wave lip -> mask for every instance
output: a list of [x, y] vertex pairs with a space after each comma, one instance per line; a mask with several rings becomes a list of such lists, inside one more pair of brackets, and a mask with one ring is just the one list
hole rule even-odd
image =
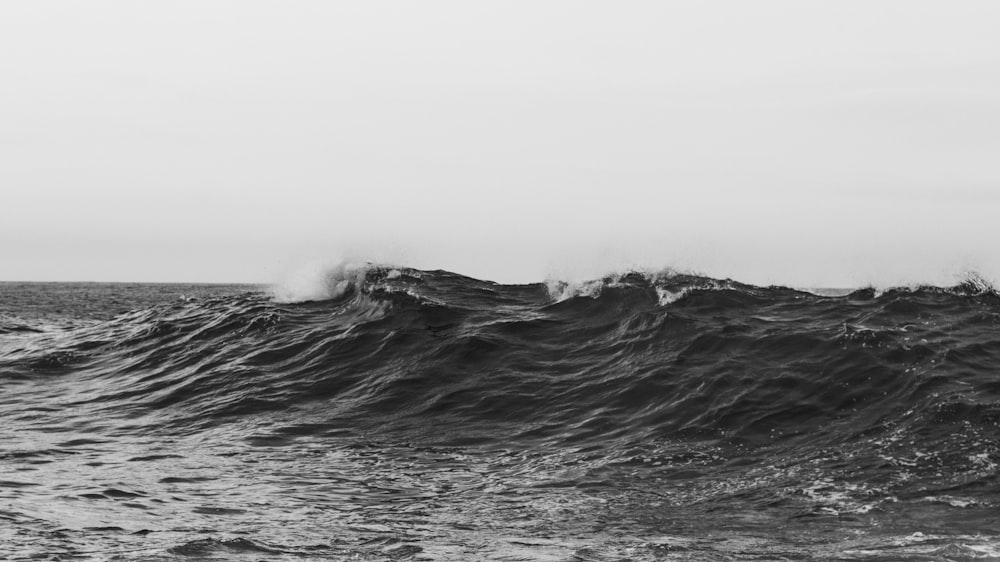
[[344, 262], [333, 266], [312, 266], [298, 271], [283, 282], [270, 287], [269, 292], [275, 302], [285, 304], [331, 300], [338, 299], [355, 292], [367, 293], [379, 288], [388, 289], [387, 282], [403, 278], [411, 280], [420, 280], [421, 272], [414, 269], [379, 264], [371, 262], [361, 263]]

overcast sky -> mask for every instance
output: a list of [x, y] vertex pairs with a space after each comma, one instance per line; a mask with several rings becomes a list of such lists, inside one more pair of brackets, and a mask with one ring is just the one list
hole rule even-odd
[[547, 276], [593, 276], [624, 267], [675, 267], [748, 282], [819, 286], [955, 281], [955, 275], [972, 268], [997, 281], [1000, 268], [1000, 3], [988, 1], [494, 1], [44, 1], [25, 0], [0, 3], [0, 280], [274, 281], [304, 265], [349, 259], [390, 261], [507, 282], [537, 281]]

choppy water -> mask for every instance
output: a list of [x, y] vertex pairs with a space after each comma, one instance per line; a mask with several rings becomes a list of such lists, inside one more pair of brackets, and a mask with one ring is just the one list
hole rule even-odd
[[1000, 559], [1000, 427], [1000, 296], [976, 279], [955, 287], [864, 290], [833, 296], [670, 273], [617, 275], [587, 283], [494, 284], [446, 272], [372, 267], [332, 271], [312, 301], [241, 286], [61, 284], [0, 284], [0, 549], [9, 560], [781, 560], [785, 559], [914, 560]]

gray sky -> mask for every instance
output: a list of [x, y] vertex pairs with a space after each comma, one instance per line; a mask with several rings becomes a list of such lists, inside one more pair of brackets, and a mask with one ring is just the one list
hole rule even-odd
[[967, 268], [1000, 279], [1000, 220], [1000, 3], [985, 1], [871, 1], [507, 2], [105, 1], [22, 1], [0, 3], [0, 280], [276, 281], [306, 264], [371, 259], [453, 271], [505, 282], [542, 280], [546, 275], [587, 277], [630, 266], [684, 268], [749, 282], [820, 286], [952, 281]]

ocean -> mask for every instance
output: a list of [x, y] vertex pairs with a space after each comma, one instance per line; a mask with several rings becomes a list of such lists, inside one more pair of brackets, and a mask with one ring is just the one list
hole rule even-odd
[[816, 291], [761, 286], [666, 271], [621, 273], [590, 281], [503, 285], [446, 272], [372, 265], [332, 270], [309, 296], [244, 285], [0, 283], [0, 560], [207, 560], [500, 560], [509, 561], [796, 560], [1000, 560], [1000, 295], [975, 276], [955, 286]]

